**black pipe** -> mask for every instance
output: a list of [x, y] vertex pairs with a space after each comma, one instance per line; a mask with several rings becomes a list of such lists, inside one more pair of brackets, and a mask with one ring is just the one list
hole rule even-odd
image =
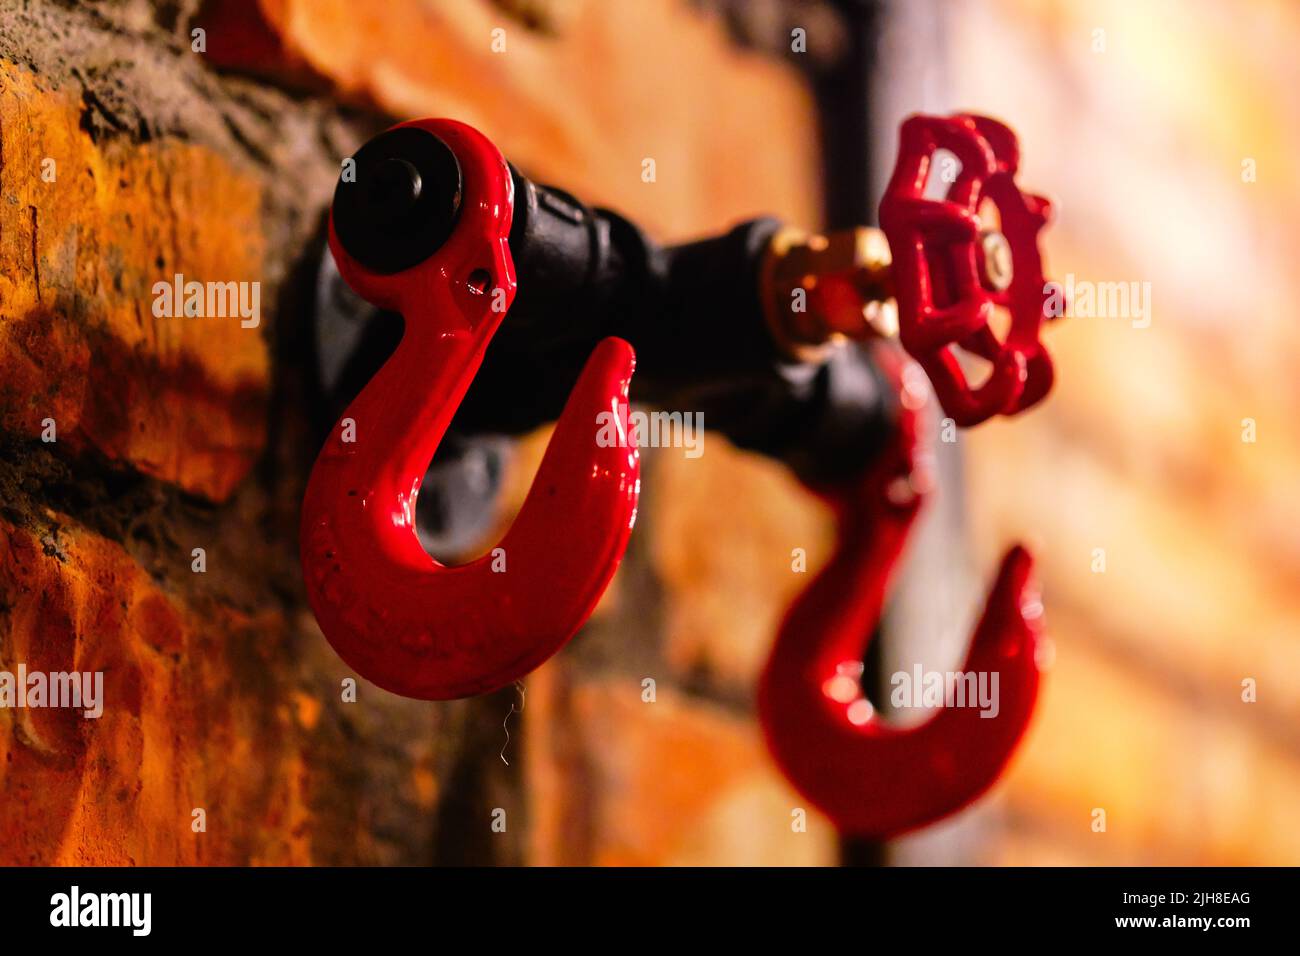
[[[584, 362], [599, 340], [612, 335], [628, 339], [639, 356], [632, 400], [701, 415], [704, 426], [727, 436], [735, 445], [784, 461], [808, 482], [832, 482], [855, 474], [876, 454], [889, 432], [893, 413], [892, 394], [862, 350], [842, 349], [820, 364], [786, 359], [768, 331], [759, 292], [759, 268], [769, 240], [780, 224], [774, 219], [754, 219], [720, 235], [677, 246], [661, 247], [630, 221], [609, 210], [591, 208], [563, 190], [535, 184], [511, 166], [516, 198], [510, 241], [519, 290], [451, 427], [458, 432], [518, 434], [557, 418]], [[333, 206], [335, 229], [347, 253], [374, 271], [391, 274], [413, 266], [436, 252], [456, 225], [462, 188], [461, 171], [450, 148], [428, 131], [403, 126], [372, 139], [344, 167]], [[394, 348], [400, 332], [389, 315], [387, 330], [366, 336], [368, 354], [358, 356], [349, 389], [361, 386]]]

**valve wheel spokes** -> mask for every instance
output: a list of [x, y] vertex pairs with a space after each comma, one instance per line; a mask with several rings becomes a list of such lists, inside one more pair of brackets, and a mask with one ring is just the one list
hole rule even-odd
[[894, 446], [853, 487], [820, 491], [837, 515], [839, 544], [830, 561], [788, 611], [759, 686], [759, 715], [769, 747], [791, 783], [845, 833], [883, 839], [923, 826], [961, 809], [985, 791], [1001, 773], [1027, 728], [1041, 679], [1037, 657], [1042, 606], [1031, 580], [1032, 558], [1017, 545], [1004, 558], [961, 672], [985, 676], [989, 688], [996, 673], [996, 716], [983, 716], [979, 706], [946, 706], [920, 727], [899, 730], [884, 723], [865, 696], [859, 682], [865, 648], [880, 618], [889, 579], [922, 502], [923, 484], [915, 468], [916, 414], [914, 401], [905, 402]]
[[[584, 624], [620, 562], [635, 518], [639, 486], [639, 454], [633, 442], [598, 444], [597, 414], [625, 406], [635, 358], [630, 344], [612, 337], [601, 342], [588, 361], [563, 411], [527, 498], [508, 533], [494, 550], [465, 566], [444, 566], [425, 553], [416, 536], [415, 509], [421, 480], [516, 292], [508, 243], [513, 197], [508, 167], [497, 148], [473, 128], [450, 120], [421, 120], [394, 128], [431, 133], [453, 152], [463, 178], [454, 228], [426, 259], [387, 274], [363, 265], [347, 251], [331, 215], [330, 246], [343, 276], [361, 297], [404, 316], [404, 336], [393, 355], [350, 405], [322, 448], [311, 474], [301, 516], [301, 558], [310, 602], [325, 635], [342, 658], [362, 676], [393, 692], [422, 699], [452, 699], [508, 686], [554, 654]], [[406, 198], [404, 182], [376, 191], [389, 209]], [[420, 178], [413, 175], [413, 195], [419, 195]]]
[[[1015, 181], [1020, 156], [1016, 139], [1009, 127], [987, 117], [959, 114], [951, 117], [913, 116], [902, 124], [898, 161], [880, 205], [880, 222], [891, 246], [901, 343], [925, 370], [946, 413], [962, 426], [970, 426], [997, 414], [1015, 414], [1035, 404], [1049, 392], [1054, 374], [1050, 357], [1038, 338], [1051, 295], [1044, 278], [1038, 235], [1053, 213], [1046, 198], [1021, 192]], [[949, 151], [959, 163], [943, 199], [927, 195], [939, 149]], [[959, 348], [985, 359], [993, 366], [986, 383], [973, 387], [956, 353]], [[992, 283], [980, 267], [992, 249], [1008, 252], [1010, 274], [1004, 286]], [[986, 201], [998, 209], [1002, 243], [982, 247], [981, 238], [992, 234], [979, 215]], [[999, 341], [989, 326], [995, 307], [1006, 308], [1012, 320], [1004, 341]]]

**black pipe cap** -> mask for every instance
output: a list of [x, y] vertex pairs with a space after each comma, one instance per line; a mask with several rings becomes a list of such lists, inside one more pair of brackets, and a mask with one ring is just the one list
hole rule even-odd
[[455, 228], [461, 201], [463, 183], [461, 169], [454, 153], [438, 136], [413, 126], [389, 130], [366, 143], [343, 168], [333, 198], [333, 223], [340, 242], [349, 255], [365, 267], [379, 274], [396, 274], [425, 260], [440, 248]]

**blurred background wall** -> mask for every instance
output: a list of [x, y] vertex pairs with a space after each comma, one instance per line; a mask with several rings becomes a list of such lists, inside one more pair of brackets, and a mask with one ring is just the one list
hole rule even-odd
[[[105, 668], [110, 709], [95, 723], [0, 713], [3, 862], [234, 863], [832, 864], [847, 855], [903, 863], [1293, 863], [1300, 860], [1297, 619], [1296, 444], [1286, 430], [1297, 336], [1283, 306], [1294, 298], [1293, 61], [1300, 14], [1288, 3], [1038, 3], [1022, 0], [886, 3], [489, 0], [219, 0], [203, 3], [31, 4], [0, 19], [0, 352], [7, 508], [0, 517], [2, 658]], [[767, 757], [753, 716], [753, 687], [784, 608], [808, 578], [790, 572], [791, 549], [805, 547], [815, 569], [832, 547], [830, 518], [781, 468], [708, 437], [704, 456], [646, 449], [641, 516], [625, 563], [588, 629], [518, 688], [451, 705], [403, 701], [362, 682], [356, 704], [339, 699], [346, 676], [306, 611], [296, 569], [296, 509], [313, 452], [303, 407], [306, 334], [321, 223], [339, 160], [393, 120], [441, 113], [476, 124], [531, 176], [624, 212], [670, 243], [768, 212], [805, 227], [869, 220], [907, 112], [961, 108], [997, 114], [1020, 133], [1023, 184], [1058, 198], [1060, 219], [1046, 235], [1049, 269], [1060, 279], [1151, 283], [1151, 321], [1073, 316], [1046, 333], [1058, 363], [1058, 390], [1027, 417], [983, 426], [941, 450], [944, 486], [914, 547], [889, 620], [890, 653], [952, 666], [1002, 547], [1024, 536], [1039, 558], [1056, 658], [1029, 739], [1004, 782], [968, 814], [889, 848], [842, 847], [824, 819], [792, 832], [793, 794]], [[147, 289], [174, 271], [263, 281], [267, 315], [259, 332], [149, 321]], [[547, 436], [522, 444], [501, 522], [520, 501]], [[60, 160], [56, 189], [34, 175], [49, 156]], [[214, 555], [204, 576], [190, 570], [196, 541]], [[61, 422], [57, 446], [38, 441], [47, 414]], [[807, 53], [789, 50], [793, 28], [807, 30]], [[208, 832], [192, 831], [194, 807], [207, 808]], [[641, 180], [644, 158], [656, 159], [656, 183]], [[1242, 702], [1245, 679], [1258, 681], [1258, 701]]]
[[[1015, 533], [1037, 541], [1057, 659], [1029, 745], [1005, 784], [1007, 823], [977, 856], [990, 862], [1221, 864], [1294, 864], [1300, 857], [1300, 687], [1299, 445], [1288, 418], [1296, 406], [1300, 339], [1289, 311], [1297, 299], [1298, 181], [1289, 171], [1298, 147], [1295, 41], [1300, 28], [1300, 7], [1289, 4], [999, 2], [953, 3], [948, 20], [953, 100], [1007, 118], [1022, 136], [1024, 181], [1047, 189], [1060, 200], [1060, 218], [1047, 239], [1052, 272], [1060, 279], [1150, 283], [1150, 316], [1068, 318], [1049, 334], [1060, 368], [1057, 391], [1041, 412], [967, 434], [971, 536], [988, 567], [997, 541]], [[1108, 811], [1108, 831], [1092, 834], [1087, 824], [1094, 807]], [[1247, 679], [1257, 683], [1257, 701], [1242, 701]]]

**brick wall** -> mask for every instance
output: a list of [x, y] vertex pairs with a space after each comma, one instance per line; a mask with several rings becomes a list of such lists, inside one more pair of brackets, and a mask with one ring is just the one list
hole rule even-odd
[[[405, 701], [361, 682], [356, 703], [340, 699], [348, 672], [326, 645], [305, 605], [296, 560], [297, 507], [313, 453], [305, 408], [305, 291], [315, 265], [312, 248], [340, 158], [393, 119], [448, 114], [478, 125], [530, 174], [631, 214], [665, 240], [684, 239], [764, 211], [814, 226], [818, 215], [816, 133], [810, 95], [791, 70], [735, 48], [718, 23], [679, 2], [509, 4], [263, 0], [176, 4], [123, 1], [89, 5], [36, 3], [0, 15], [0, 668], [103, 670], [107, 705], [98, 721], [50, 710], [0, 711], [0, 863], [826, 863], [835, 857], [831, 828], [814, 817], [806, 834], [791, 833], [792, 795], [766, 756], [751, 713], [754, 680], [783, 607], [800, 583], [787, 572], [791, 547], [825, 554], [828, 519], [779, 468], [733, 452], [710, 435], [710, 454], [691, 460], [667, 450], [646, 455], [642, 515], [625, 565], [585, 634], [517, 689], [446, 705]], [[253, 330], [235, 320], [154, 317], [152, 287], [177, 273], [204, 281], [260, 281], [263, 321]], [[546, 439], [527, 440], [509, 499], [516, 506]], [[640, 181], [643, 157], [656, 158], [658, 182]], [[491, 830], [493, 808], [506, 810], [506, 833]], [[506, 53], [490, 50], [495, 28], [506, 29]], [[657, 682], [653, 704], [643, 698], [645, 678]]]
[[[1057, 390], [1039, 413], [968, 433], [972, 530], [987, 563], [999, 542], [1023, 533], [1038, 539], [1049, 627], [1058, 651], [1035, 728], [1003, 788], [1011, 813], [973, 856], [983, 862], [1193, 865], [1293, 865], [1300, 857], [1300, 830], [1293, 811], [1300, 799], [1300, 665], [1296, 480], [1300, 457], [1293, 417], [1300, 343], [1293, 320], [1300, 188], [1290, 170], [1296, 149], [1293, 52], [1300, 22], [1295, 4], [1266, 1], [1243, 11], [1209, 2], [1064, 3], [1041, 0], [982, 0], [953, 7], [951, 82], [961, 104], [1011, 118], [1022, 136], [1024, 181], [1052, 190], [1062, 214], [1048, 236], [1052, 274], [1079, 282], [1149, 282], [1151, 309], [1146, 318], [1079, 316], [1047, 332], [1060, 366]], [[1095, 809], [1107, 811], [1106, 832], [1093, 829]], [[1255, 701], [1242, 700], [1247, 678], [1257, 685]], [[1254, 442], [1242, 425], [1255, 420]]]

